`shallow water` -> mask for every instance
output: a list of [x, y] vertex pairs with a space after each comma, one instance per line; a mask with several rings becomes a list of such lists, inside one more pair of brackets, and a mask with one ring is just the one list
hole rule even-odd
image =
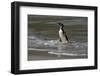
[[[35, 16], [35, 19], [34, 17], [33, 15], [31, 20], [31, 17], [29, 17], [28, 30], [28, 52], [29, 50], [34, 51], [34, 50], [37, 51], [45, 51], [49, 53], [47, 54], [51, 54], [61, 56], [78, 56], [82, 57], [82, 56], [86, 58], [88, 57], [88, 51], [87, 44], [88, 46], [87, 39], [87, 18], [79, 18], [75, 17], [70, 19], [70, 18], [61, 17], [57, 18], [53, 17], [48, 18], [50, 17]], [[59, 42], [59, 35], [58, 37], [59, 26], [55, 24], [59, 21], [64, 23], [65, 26], [64, 29], [66, 32], [68, 36], [69, 40], [69, 42], [67, 43], [63, 43]], [[40, 17], [41, 20], [40, 21], [38, 17]], [[44, 19], [41, 19], [42, 18]]]
[[63, 55], [78, 56], [87, 56], [87, 42], [82, 42], [74, 41], [70, 41], [67, 43], [62, 43], [58, 41], [60, 40], [55, 40], [48, 38], [50, 39], [45, 38], [47, 39], [44, 38], [43, 40], [43, 37], [41, 37], [39, 38], [34, 35], [32, 35], [28, 37], [28, 50], [32, 50], [35, 51], [33, 50], [42, 51], [48, 51], [49, 54]]

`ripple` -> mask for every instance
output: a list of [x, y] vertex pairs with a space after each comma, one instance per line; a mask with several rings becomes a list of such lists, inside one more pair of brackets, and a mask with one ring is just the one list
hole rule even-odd
[[84, 55], [87, 55], [87, 42], [81, 42], [73, 41], [69, 41], [69, 43], [62, 43], [58, 41], [60, 40], [53, 40], [47, 39], [39, 38], [35, 36], [28, 36], [28, 50], [32, 50], [35, 51], [33, 50], [42, 51], [48, 51], [48, 53], [53, 54], [59, 54], [60, 53], [62, 55], [68, 55], [77, 56], [75, 55], [79, 56], [82, 55], [80, 56]]

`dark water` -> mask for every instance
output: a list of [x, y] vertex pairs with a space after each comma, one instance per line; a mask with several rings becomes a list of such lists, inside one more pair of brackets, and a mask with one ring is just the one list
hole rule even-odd
[[[88, 57], [87, 42], [87, 17], [70, 17], [54, 16], [39, 16], [29, 15], [28, 18], [28, 52], [29, 50], [36, 51], [41, 51], [39, 52], [45, 51], [49, 53], [47, 54], [51, 54], [63, 56], [78, 56], [82, 57], [82, 56], [86, 58]], [[65, 30], [68, 36], [69, 40], [69, 42], [67, 43], [63, 43], [59, 42], [59, 34], [58, 36], [59, 26], [57, 24], [57, 22], [60, 22], [64, 24], [65, 26], [64, 25], [64, 30]]]

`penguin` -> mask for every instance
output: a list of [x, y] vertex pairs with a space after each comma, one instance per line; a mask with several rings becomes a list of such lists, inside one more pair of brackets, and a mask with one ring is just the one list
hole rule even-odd
[[59, 27], [60, 25], [59, 32], [59, 41], [63, 43], [68, 43], [69, 40], [67, 35], [65, 31], [64, 30], [64, 25], [62, 23], [58, 23]]

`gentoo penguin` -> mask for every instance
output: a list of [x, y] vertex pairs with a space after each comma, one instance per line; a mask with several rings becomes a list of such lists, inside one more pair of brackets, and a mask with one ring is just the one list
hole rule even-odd
[[68, 40], [68, 36], [67, 36], [65, 31], [64, 30], [64, 25], [62, 23], [58, 23], [58, 25], [60, 25], [59, 33], [60, 41], [60, 42], [65, 43], [66, 43], [70, 40]]

